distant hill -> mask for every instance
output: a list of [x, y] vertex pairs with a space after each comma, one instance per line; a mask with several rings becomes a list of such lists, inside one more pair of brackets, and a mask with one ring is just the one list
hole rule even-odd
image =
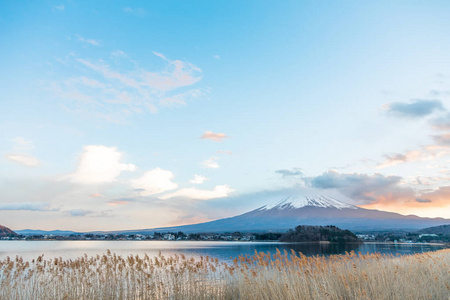
[[10, 229], [10, 228], [0, 225], [0, 237], [11, 237], [18, 236], [18, 234]]
[[294, 230], [290, 230], [281, 236], [279, 240], [282, 242], [317, 242], [324, 241], [336, 243], [358, 243], [360, 242], [355, 234], [348, 230], [343, 230], [335, 226], [297, 226]]
[[417, 231], [417, 233], [422, 234], [435, 234], [450, 235], [450, 224], [446, 225], [444, 225], [431, 227], [427, 228]]
[[72, 231], [52, 230], [54, 231], [37, 230], [29, 229], [26, 229], [22, 230], [17, 230], [16, 232], [21, 235], [27, 236], [40, 235], [45, 235], [64, 236], [68, 236], [73, 234], [77, 235], [81, 235], [82, 233]]

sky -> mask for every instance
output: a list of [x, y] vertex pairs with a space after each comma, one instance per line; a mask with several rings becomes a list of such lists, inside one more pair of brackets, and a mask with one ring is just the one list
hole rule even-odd
[[347, 202], [361, 207], [429, 217], [450, 217], [450, 3], [446, 1], [159, 1], [7, 1], [0, 1], [0, 222], [13, 229], [117, 230], [160, 227], [195, 223], [233, 216], [310, 188], [324, 194], [339, 193]]

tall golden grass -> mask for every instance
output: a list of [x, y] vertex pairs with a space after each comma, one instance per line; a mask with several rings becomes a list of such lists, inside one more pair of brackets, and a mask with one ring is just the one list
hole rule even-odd
[[72, 260], [64, 260], [60, 258], [46, 260], [41, 256], [29, 263], [18, 256], [14, 259], [7, 258], [0, 262], [0, 299], [284, 299], [450, 299], [450, 249], [433, 252], [397, 257], [378, 254], [358, 255], [352, 252], [344, 255], [306, 257], [295, 253], [256, 253], [252, 256], [236, 259], [233, 264], [226, 264], [210, 257], [188, 258], [182, 255], [149, 257], [130, 256], [126, 257], [117, 256], [109, 251], [105, 254], [92, 257], [85, 256]]

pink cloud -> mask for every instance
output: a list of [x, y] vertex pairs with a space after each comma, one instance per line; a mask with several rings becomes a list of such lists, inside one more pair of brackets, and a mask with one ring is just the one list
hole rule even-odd
[[215, 133], [211, 131], [207, 131], [199, 138], [203, 139], [207, 139], [218, 142], [222, 142], [223, 140], [224, 139], [229, 137], [226, 134], [222, 133]]

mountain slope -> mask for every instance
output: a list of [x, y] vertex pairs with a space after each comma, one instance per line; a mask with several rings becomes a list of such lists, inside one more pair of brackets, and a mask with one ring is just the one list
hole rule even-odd
[[0, 237], [9, 237], [18, 236], [18, 234], [10, 229], [10, 228], [0, 225]]
[[444, 225], [432, 227], [426, 228], [418, 231], [417, 233], [426, 234], [435, 234], [450, 235], [450, 224], [446, 225]]
[[125, 234], [138, 233], [144, 233], [168, 231], [182, 231], [187, 233], [202, 232], [232, 232], [236, 231], [249, 232], [285, 231], [300, 225], [314, 225], [319, 226], [332, 225], [355, 231], [394, 230], [416, 230], [428, 227], [449, 224], [450, 220], [441, 218], [423, 218], [411, 215], [407, 216], [396, 213], [365, 209], [345, 203], [333, 197], [321, 194], [302, 194], [284, 198], [272, 204], [265, 205], [252, 211], [234, 217], [221, 219], [204, 223], [180, 226], [138, 230], [121, 231]]

